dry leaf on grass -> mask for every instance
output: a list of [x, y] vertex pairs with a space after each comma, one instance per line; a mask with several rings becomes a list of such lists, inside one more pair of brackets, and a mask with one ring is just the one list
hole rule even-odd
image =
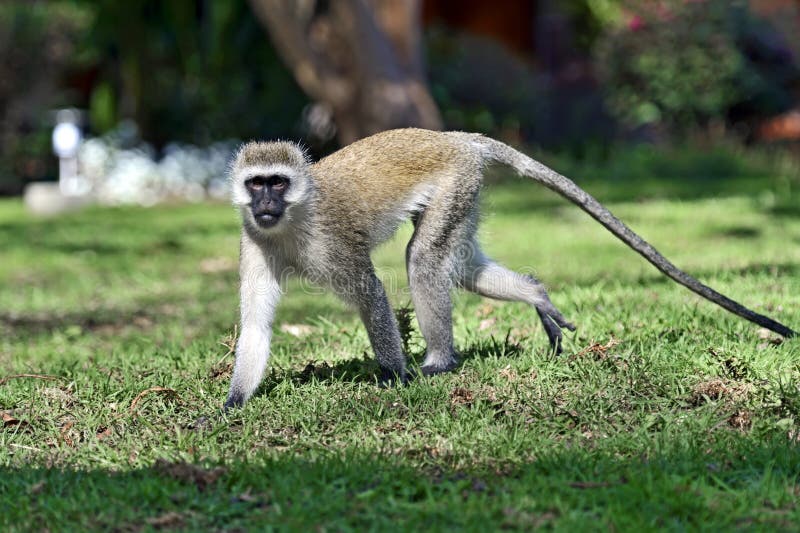
[[0, 418], [2, 418], [3, 428], [13, 427], [17, 427], [22, 428], [28, 426], [28, 423], [15, 417], [9, 412], [0, 412]]
[[9, 381], [13, 379], [26, 378], [36, 379], [51, 380], [55, 380], [62, 379], [57, 376], [44, 375], [38, 374], [15, 374], [0, 378], [0, 385], [3, 385]]
[[184, 526], [184, 515], [177, 512], [171, 511], [156, 517], [146, 518], [146, 523], [156, 529], [175, 529]]
[[74, 442], [68, 434], [69, 430], [74, 426], [75, 421], [67, 421], [62, 427], [60, 431], [60, 436], [64, 443], [70, 447], [74, 447]]
[[591, 354], [596, 357], [594, 358], [603, 359], [607, 356], [607, 352], [622, 342], [621, 340], [617, 339], [612, 336], [606, 344], [602, 344], [594, 341], [587, 347], [571, 356], [570, 359], [573, 360], [587, 354]]
[[177, 397], [177, 393], [174, 389], [158, 386], [155, 387], [152, 387], [141, 392], [134, 398], [129, 409], [130, 413], [134, 413], [137, 405], [144, 396], [151, 393], [162, 393]]

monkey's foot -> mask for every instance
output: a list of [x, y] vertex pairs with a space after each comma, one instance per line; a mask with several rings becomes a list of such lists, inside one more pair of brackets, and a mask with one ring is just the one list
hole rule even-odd
[[385, 368], [381, 368], [381, 375], [377, 385], [381, 388], [390, 388], [399, 385], [406, 385], [415, 377], [407, 370], [403, 370], [400, 374], [396, 371]]
[[227, 412], [233, 409], [239, 408], [243, 406], [245, 401], [244, 397], [242, 395], [230, 393], [223, 406], [223, 412]]
[[575, 331], [575, 326], [571, 323], [565, 320], [559, 313], [555, 316], [537, 308], [537, 312], [549, 341], [552, 350], [559, 356], [562, 352], [562, 343], [563, 335], [561, 329], [562, 327], [571, 331]]
[[430, 376], [447, 372], [449, 372], [457, 368], [459, 364], [459, 359], [454, 353], [448, 357], [444, 358], [437, 358], [432, 361], [430, 356], [426, 357], [426, 359], [420, 367], [421, 376]]

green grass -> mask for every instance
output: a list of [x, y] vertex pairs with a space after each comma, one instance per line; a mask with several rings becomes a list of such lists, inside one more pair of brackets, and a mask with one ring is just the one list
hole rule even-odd
[[[374, 386], [376, 370], [365, 333], [353, 313], [327, 294], [293, 283], [279, 310], [270, 369], [258, 394], [239, 412], [220, 414], [233, 360], [228, 348], [237, 322], [237, 219], [226, 205], [183, 205], [152, 208], [95, 208], [49, 220], [32, 219], [17, 200], [0, 201], [0, 407], [5, 419], [0, 435], [0, 530], [280, 529], [319, 530], [453, 529], [666, 530], [706, 529], [795, 530], [800, 522], [800, 342], [780, 341], [668, 281], [575, 208], [528, 183], [504, 182], [488, 187], [482, 237], [492, 255], [517, 269], [533, 269], [547, 284], [555, 304], [580, 327], [566, 339], [564, 356], [551, 356], [534, 310], [459, 293], [453, 321], [464, 364], [454, 373], [387, 390]], [[789, 180], [749, 175], [747, 179], [713, 180], [712, 196], [692, 200], [693, 182], [653, 188], [651, 180], [595, 181], [586, 186], [677, 264], [724, 293], [791, 326], [800, 327], [800, 211]], [[374, 254], [396, 306], [409, 303], [402, 263], [407, 227], [400, 237]], [[410, 335], [410, 356], [419, 363], [424, 346], [417, 330]], [[280, 329], [304, 325], [300, 338]]]

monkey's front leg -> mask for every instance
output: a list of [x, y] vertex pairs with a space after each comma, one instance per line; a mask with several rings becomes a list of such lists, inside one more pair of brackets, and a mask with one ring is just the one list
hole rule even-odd
[[356, 298], [362, 320], [367, 330], [371, 345], [381, 369], [381, 384], [386, 385], [396, 382], [405, 383], [407, 379], [406, 366], [406, 359], [402, 349], [402, 343], [397, 322], [381, 282], [374, 273], [370, 273], [361, 288]]
[[241, 326], [240, 333], [236, 346], [236, 355], [230, 390], [225, 405], [225, 409], [241, 406], [253, 393], [260, 383], [269, 358], [272, 322], [281, 293], [276, 267], [256, 244], [244, 234], [242, 238], [240, 258], [240, 292]]

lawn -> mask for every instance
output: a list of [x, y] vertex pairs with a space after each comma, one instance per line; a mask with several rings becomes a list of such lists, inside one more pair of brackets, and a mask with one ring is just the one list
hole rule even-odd
[[[259, 530], [513, 529], [602, 530], [796, 530], [800, 520], [800, 340], [783, 340], [706, 302], [668, 280], [577, 209], [533, 185], [501, 178], [487, 187], [482, 237], [488, 252], [509, 266], [536, 273], [548, 286], [554, 303], [579, 329], [566, 335], [564, 355], [550, 354], [534, 309], [458, 293], [453, 321], [463, 364], [455, 373], [380, 390], [367, 338], [354, 313], [315, 287], [291, 282], [277, 318], [269, 374], [246, 408], [224, 415], [220, 410], [230, 378], [237, 317], [237, 217], [230, 206], [215, 204], [90, 209], [48, 220], [32, 219], [17, 200], [0, 201], [0, 497], [2, 530], [168, 529]], [[704, 169], [683, 181], [630, 176], [613, 179], [614, 168], [598, 169], [599, 179], [581, 182], [675, 263], [727, 295], [794, 328], [800, 327], [800, 212], [796, 181], [775, 175], [740, 175], [722, 159], [708, 172], [722, 174], [703, 181]], [[397, 309], [409, 303], [402, 257], [408, 228], [398, 238], [375, 252], [375, 260]], [[407, 332], [409, 357], [419, 363], [424, 347], [414, 320]]]

